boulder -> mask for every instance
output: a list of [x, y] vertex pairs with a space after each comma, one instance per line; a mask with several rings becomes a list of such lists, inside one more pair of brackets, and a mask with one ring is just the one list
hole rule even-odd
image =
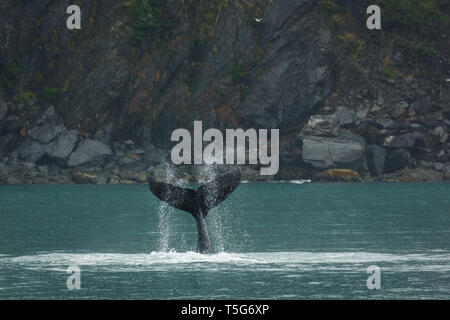
[[18, 185], [23, 184], [23, 181], [19, 179], [19, 178], [14, 175], [9, 175], [7, 179], [7, 184], [10, 185]]
[[331, 169], [324, 171], [317, 174], [313, 177], [313, 181], [316, 182], [361, 182], [361, 178], [359, 174], [356, 172], [351, 170], [345, 169]]
[[54, 140], [58, 135], [62, 133], [65, 129], [64, 125], [56, 125], [49, 123], [43, 125], [34, 127], [28, 131], [28, 136], [29, 136], [34, 140], [41, 143], [46, 144], [47, 144]]
[[68, 158], [74, 149], [78, 138], [78, 130], [70, 130], [64, 132], [52, 143], [46, 147], [46, 152], [49, 157], [63, 160]]
[[333, 115], [315, 115], [311, 116], [307, 125], [302, 131], [302, 136], [310, 135], [314, 136], [329, 137], [338, 136], [340, 132], [340, 124], [337, 116]]
[[372, 176], [378, 176], [382, 174], [384, 169], [386, 158], [386, 152], [384, 148], [380, 146], [376, 145], [368, 145], [366, 151], [366, 155], [367, 163], [369, 171]]
[[386, 158], [385, 171], [388, 172], [393, 172], [397, 170], [402, 169], [410, 165], [411, 161], [412, 160], [411, 155], [407, 150], [403, 149], [398, 149], [389, 153], [388, 154]]
[[334, 167], [346, 168], [362, 172], [367, 172], [367, 166], [365, 156], [365, 150], [366, 146], [363, 138], [359, 136], [349, 133], [347, 133], [338, 137], [329, 138], [312, 136], [305, 137], [303, 141], [303, 150], [302, 154], [304, 162], [311, 164], [315, 167], [323, 169]]
[[44, 145], [40, 143], [28, 138], [25, 142], [21, 144], [17, 150], [16, 150], [18, 158], [22, 159], [27, 161], [36, 162], [42, 158], [45, 154], [46, 153], [46, 149]]
[[71, 155], [67, 164], [74, 167], [90, 162], [99, 158], [100, 157], [112, 155], [112, 151], [110, 147], [99, 141], [87, 139], [85, 141], [81, 142], [75, 151]]
[[409, 134], [405, 134], [396, 136], [390, 136], [386, 137], [384, 141], [383, 146], [393, 148], [410, 148], [414, 146], [415, 145], [416, 137], [414, 134], [408, 133]]

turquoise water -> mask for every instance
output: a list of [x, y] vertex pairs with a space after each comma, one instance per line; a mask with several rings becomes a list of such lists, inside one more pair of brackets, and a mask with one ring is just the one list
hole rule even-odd
[[[196, 229], [194, 220], [189, 214], [164, 206], [143, 186], [0, 186], [0, 299], [102, 299], [377, 299], [450, 298], [450, 184], [438, 183], [403, 184], [280, 184], [243, 184], [222, 204], [208, 216], [207, 222], [217, 254], [207, 256], [192, 252], [196, 247]], [[381, 290], [369, 290], [366, 285], [367, 269], [371, 264], [381, 268]], [[69, 291], [67, 287], [67, 268], [75, 265], [80, 268], [81, 289]]]

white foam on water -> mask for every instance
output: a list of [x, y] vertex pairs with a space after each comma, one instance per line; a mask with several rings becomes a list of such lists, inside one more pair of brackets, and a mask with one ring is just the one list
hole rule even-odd
[[311, 180], [290, 180], [289, 183], [294, 184], [300, 184], [311, 183]]
[[140, 271], [171, 270], [178, 269], [182, 270], [227, 268], [231, 269], [251, 266], [256, 271], [277, 271], [299, 269], [305, 271], [309, 269], [334, 271], [332, 270], [340, 270], [344, 267], [354, 268], [354, 265], [373, 263], [378, 264], [388, 263], [393, 264], [390, 268], [408, 271], [417, 271], [417, 267], [411, 266], [411, 263], [423, 263], [418, 271], [443, 272], [450, 271], [450, 253], [434, 254], [397, 254], [358, 252], [325, 253], [315, 252], [276, 252], [254, 253], [229, 253], [223, 252], [211, 255], [205, 255], [194, 252], [171, 252], [153, 252], [149, 254], [141, 253], [134, 254], [114, 253], [63, 253], [59, 252], [20, 256], [19, 257], [0, 255], [0, 267], [5, 264], [30, 269], [44, 269], [65, 271], [68, 266], [75, 265], [108, 271], [131, 271], [136, 272]]

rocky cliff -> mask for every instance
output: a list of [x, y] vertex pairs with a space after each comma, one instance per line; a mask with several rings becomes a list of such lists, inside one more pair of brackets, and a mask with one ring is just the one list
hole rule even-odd
[[[202, 120], [205, 127], [224, 128], [280, 128], [280, 173], [274, 179], [295, 179], [310, 178], [322, 171], [332, 168], [355, 170], [365, 179], [404, 180], [443, 180], [450, 176], [448, 130], [450, 123], [450, 92], [448, 14], [448, 2], [423, 1], [435, 5], [433, 25], [423, 24], [416, 30], [388, 15], [383, 30], [366, 30], [365, 1], [255, 0], [184, 0], [76, 1], [82, 12], [82, 30], [67, 30], [66, 25], [68, 1], [21, 1], [3, 0], [0, 7], [0, 183], [127, 183], [146, 182], [148, 168], [169, 161], [170, 135], [175, 128], [192, 128], [194, 120]], [[249, 180], [262, 179], [255, 167], [246, 167], [244, 174]]]

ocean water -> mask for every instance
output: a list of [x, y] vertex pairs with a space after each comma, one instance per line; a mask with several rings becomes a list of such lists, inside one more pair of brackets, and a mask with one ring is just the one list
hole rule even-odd
[[[225, 202], [211, 212], [207, 219], [210, 234], [217, 251], [215, 255], [202, 255], [195, 253], [197, 235], [194, 219], [188, 214], [161, 204], [148, 190], [147, 186], [110, 185], [106, 186], [0, 186], [0, 299], [450, 299], [450, 184], [440, 183], [393, 184], [376, 183], [348, 184], [249, 183], [241, 185]], [[69, 267], [79, 267], [80, 290], [68, 290]], [[371, 266], [379, 267], [380, 289], [368, 289], [367, 280], [372, 274], [367, 269]]]

